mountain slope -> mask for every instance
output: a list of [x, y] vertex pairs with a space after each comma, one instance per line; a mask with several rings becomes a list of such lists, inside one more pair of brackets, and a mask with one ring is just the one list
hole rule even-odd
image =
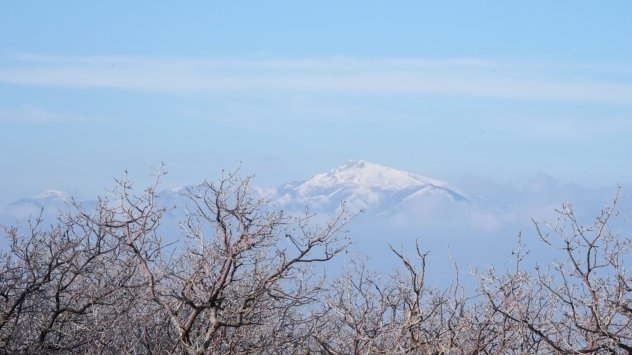
[[[290, 211], [295, 210], [303, 210], [306, 206], [315, 211], [333, 213], [344, 200], [349, 210], [354, 211], [361, 210], [374, 213], [392, 212], [396, 213], [412, 206], [423, 206], [450, 205], [456, 202], [470, 202], [470, 196], [444, 182], [362, 160], [359, 161], [349, 161], [343, 165], [324, 173], [318, 174], [303, 182], [288, 184], [274, 190], [254, 189], [255, 193], [259, 192], [266, 198], [271, 200], [271, 205]], [[21, 199], [6, 207], [3, 213], [21, 218], [35, 215], [43, 208], [50, 213], [66, 207], [70, 199], [67, 194], [54, 190], [48, 190], [30, 198]], [[188, 200], [182, 194], [185, 188], [162, 191], [158, 197], [164, 206], [177, 208], [169, 211], [169, 215], [180, 216]]]
[[67, 193], [60, 191], [51, 189], [40, 193], [31, 197], [21, 199], [10, 204], [0, 208], [0, 220], [5, 223], [8, 221], [12, 222], [16, 220], [25, 220], [29, 218], [38, 217], [43, 210], [45, 216], [50, 217], [54, 217], [61, 210], [67, 207], [70, 202], [71, 198]]
[[329, 210], [334, 209], [344, 200], [351, 208], [359, 210], [371, 210], [375, 212], [381, 212], [400, 207], [407, 204], [416, 203], [428, 198], [439, 199], [453, 202], [460, 201], [469, 201], [469, 197], [464, 193], [442, 181], [432, 179], [361, 160], [359, 161], [349, 161], [345, 164], [328, 172], [319, 174], [303, 182], [287, 185], [278, 190], [275, 204], [285, 208], [299, 208], [307, 206], [320, 210]]

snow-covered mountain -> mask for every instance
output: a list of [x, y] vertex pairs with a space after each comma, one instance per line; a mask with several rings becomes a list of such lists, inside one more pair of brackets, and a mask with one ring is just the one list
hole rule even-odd
[[307, 206], [315, 210], [333, 211], [343, 200], [351, 210], [360, 210], [378, 213], [400, 209], [408, 205], [431, 200], [439, 200], [453, 202], [469, 202], [470, 198], [464, 192], [442, 181], [432, 179], [372, 163], [367, 161], [349, 161], [345, 164], [328, 172], [319, 174], [305, 181], [286, 185], [277, 190], [273, 203], [285, 209], [303, 208]]
[[[600, 206], [612, 194], [612, 190], [591, 190], [561, 185], [549, 178], [544, 190], [540, 182], [538, 190], [531, 187], [519, 188], [492, 183], [478, 185], [469, 178], [468, 193], [445, 182], [361, 160], [348, 162], [327, 172], [321, 173], [301, 182], [289, 183], [276, 188], [255, 188], [254, 192], [269, 201], [269, 207], [282, 209], [286, 212], [304, 212], [306, 207], [312, 212], [332, 215], [344, 200], [346, 210], [352, 214], [364, 210], [363, 218], [355, 224], [365, 223], [378, 224], [388, 229], [411, 230], [411, 234], [423, 230], [439, 231], [446, 234], [472, 234], [476, 232], [487, 235], [505, 230], [516, 232], [531, 224], [531, 218], [548, 218], [554, 216], [553, 210], [565, 201], [577, 201], [586, 206]], [[68, 194], [55, 190], [50, 190], [0, 207], [0, 224], [10, 224], [38, 216], [43, 208], [46, 217], [54, 217], [58, 211], [68, 209], [71, 199]], [[168, 208], [166, 224], [175, 224], [186, 215], [186, 207], [192, 203], [183, 195], [190, 188], [196, 189], [192, 186], [165, 190], [159, 193], [158, 198], [162, 205]], [[96, 205], [94, 199], [79, 201], [83, 207], [89, 209]]]
[[[471, 204], [471, 198], [461, 190], [445, 182], [361, 160], [348, 162], [327, 172], [321, 173], [301, 182], [285, 184], [277, 188], [255, 188], [254, 192], [270, 201], [269, 206], [289, 212], [303, 212], [307, 206], [311, 211], [326, 214], [333, 214], [344, 200], [347, 212], [353, 213], [363, 211], [367, 215], [383, 215], [392, 216], [404, 214], [414, 215], [414, 220], [430, 219], [435, 220], [448, 209], [454, 211], [456, 206], [461, 209]], [[68, 208], [71, 200], [68, 194], [55, 190], [49, 190], [28, 198], [22, 199], [0, 209], [0, 223], [12, 223], [18, 220], [24, 220], [37, 216], [43, 208], [47, 216], [54, 217], [58, 211]], [[190, 201], [184, 195], [188, 188], [182, 187], [163, 191], [158, 194], [159, 201], [168, 208], [166, 224], [177, 224], [177, 220], [183, 219]], [[80, 201], [83, 207], [90, 208], [95, 205], [94, 201]]]
[[[470, 196], [445, 182], [361, 160], [357, 161], [350, 160], [341, 166], [324, 173], [318, 174], [303, 182], [289, 183], [275, 189], [254, 189], [270, 201], [271, 205], [289, 211], [303, 211], [306, 206], [312, 210], [332, 214], [344, 200], [346, 208], [352, 212], [363, 211], [374, 213], [396, 212], [411, 206], [422, 204], [463, 202], [470, 203]], [[51, 212], [67, 207], [71, 197], [62, 191], [48, 190], [34, 196], [17, 201], [5, 207], [3, 214], [25, 219], [38, 214], [41, 209]], [[172, 207], [184, 206], [188, 201], [183, 195], [187, 188], [183, 187], [161, 191], [158, 198], [165, 206]], [[182, 214], [172, 210], [173, 216]], [[84, 201], [89, 205], [94, 205], [88, 201]]]
[[4, 217], [3, 220], [23, 220], [37, 216], [43, 211], [45, 215], [53, 216], [59, 211], [67, 207], [71, 200], [71, 196], [65, 192], [51, 189], [51, 190], [44, 191], [33, 196], [21, 199], [1, 208], [0, 206], [0, 216]]
[[37, 207], [41, 207], [52, 204], [63, 204], [70, 200], [70, 196], [66, 192], [50, 189], [37, 194], [31, 197], [22, 199], [10, 204], [14, 206], [25, 205], [32, 205]]
[[[612, 196], [616, 189], [594, 190], [559, 184], [556, 180], [540, 177], [523, 187], [518, 187], [473, 179], [462, 180], [459, 185], [467, 186], [467, 192], [448, 183], [365, 161], [349, 161], [343, 165], [300, 182], [286, 184], [276, 188], [254, 188], [253, 192], [268, 200], [270, 207], [283, 209], [287, 213], [303, 213], [306, 207], [311, 211], [323, 216], [335, 213], [342, 201], [346, 201], [346, 211], [352, 214], [361, 210], [366, 211], [352, 220], [348, 226], [355, 248], [363, 255], [368, 255], [378, 264], [393, 257], [386, 245], [397, 247], [412, 247], [417, 239], [423, 250], [434, 251], [429, 261], [434, 263], [434, 270], [451, 270], [453, 257], [463, 263], [475, 265], [494, 262], [503, 263], [515, 246], [516, 236], [523, 230], [525, 238], [533, 235], [531, 217], [538, 220], [555, 218], [554, 210], [563, 202], [576, 201], [577, 215], [588, 222], [595, 214], [594, 208], [600, 208]], [[45, 223], [53, 223], [58, 212], [67, 209], [72, 201], [69, 195], [61, 191], [50, 190], [0, 207], [0, 225], [10, 226], [38, 216], [43, 208]], [[158, 199], [168, 210], [161, 227], [166, 240], [175, 241], [182, 237], [177, 224], [184, 219], [191, 202], [184, 194], [190, 189], [195, 190], [196, 186], [191, 186], [164, 190], [159, 193]], [[88, 211], [96, 205], [93, 199], [79, 201]]]

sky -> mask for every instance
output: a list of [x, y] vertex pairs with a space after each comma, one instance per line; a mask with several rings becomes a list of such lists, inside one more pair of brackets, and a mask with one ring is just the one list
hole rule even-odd
[[53, 188], [87, 198], [100, 194], [127, 171], [138, 184], [149, 183], [153, 169], [166, 163], [165, 188], [194, 183], [217, 176], [220, 170], [241, 167], [243, 174], [256, 174], [255, 183], [267, 187], [307, 178], [340, 165], [350, 159], [362, 159], [450, 182], [461, 176], [479, 176], [507, 183], [544, 173], [560, 181], [592, 187], [612, 186], [632, 180], [632, 3], [628, 1], [332, 1], [132, 1], [87, 2], [62, 0], [53, 2], [5, 1], [0, 7], [0, 204]]

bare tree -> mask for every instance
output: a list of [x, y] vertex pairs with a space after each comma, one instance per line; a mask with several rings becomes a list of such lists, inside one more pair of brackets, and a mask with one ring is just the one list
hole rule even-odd
[[274, 209], [250, 191], [250, 178], [241, 178], [236, 172], [225, 173], [215, 182], [205, 182], [187, 190], [186, 217], [180, 221], [179, 235], [163, 235], [171, 230], [161, 228], [168, 208], [160, 204], [156, 192], [165, 171], [159, 170], [153, 183], [138, 192], [127, 177], [117, 181], [116, 188], [88, 211], [75, 203], [73, 210], [61, 214], [57, 220], [45, 222], [41, 216], [23, 225], [4, 228], [9, 247], [0, 253], [0, 353], [71, 353], [300, 354], [397, 354], [632, 353], [632, 280], [625, 267], [630, 261], [631, 239], [609, 231], [610, 220], [616, 216], [617, 197], [589, 225], [581, 225], [571, 205], [563, 205], [554, 224], [533, 222], [544, 247], [557, 249], [562, 258], [547, 266], [526, 267], [526, 246], [520, 241], [513, 268], [502, 273], [493, 268], [478, 274], [478, 289], [461, 286], [459, 272], [448, 288], [433, 287], [426, 282], [426, 255], [417, 244], [410, 257], [401, 250], [390, 249], [400, 265], [393, 272], [379, 273], [369, 268], [370, 263], [360, 257], [351, 257], [351, 267], [334, 280], [326, 277], [322, 266], [347, 249], [349, 241], [343, 229], [350, 217], [342, 207], [335, 216], [324, 218], [315, 214], [289, 215]]
[[193, 354], [216, 352], [229, 353], [273, 352], [278, 349], [299, 345], [307, 336], [300, 325], [310, 322], [310, 314], [304, 310], [317, 300], [323, 289], [324, 278], [318, 276], [314, 264], [328, 261], [342, 251], [349, 242], [341, 236], [341, 229], [347, 221], [344, 210], [321, 226], [317, 225], [310, 214], [294, 217], [266, 208], [265, 201], [255, 198], [249, 190], [249, 178], [242, 179], [235, 173], [228, 173], [215, 183], [206, 182], [188, 191], [192, 209], [181, 225], [185, 240], [174, 256], [166, 257], [160, 252], [163, 247], [160, 238], [154, 235], [155, 225], [161, 218], [155, 207], [155, 190], [150, 187], [143, 196], [132, 198], [129, 192], [131, 186], [126, 180], [120, 183], [123, 192], [112, 219], [98, 222], [122, 240], [127, 252], [136, 259], [146, 283], [146, 300], [159, 307], [178, 342], [175, 348]]
[[360, 261], [350, 270], [335, 282], [328, 296], [324, 301], [324, 316], [319, 329], [315, 336], [323, 351], [330, 354], [398, 354], [411, 353], [418, 354], [477, 353], [483, 343], [489, 342], [476, 327], [476, 315], [471, 312], [477, 310], [472, 298], [466, 294], [457, 277], [449, 288], [441, 289], [426, 285], [426, 260], [427, 252], [422, 252], [417, 244], [414, 259], [409, 259], [403, 252], [390, 248], [401, 264], [394, 272], [384, 275], [368, 270], [366, 262]]
[[37, 218], [25, 226], [25, 234], [20, 228], [14, 227], [4, 229], [10, 244], [9, 250], [4, 251], [0, 268], [0, 350], [11, 353], [68, 352], [85, 353], [87, 349], [97, 349], [106, 348], [110, 339], [104, 339], [105, 334], [109, 333], [127, 307], [125, 295], [142, 281], [136, 277], [136, 266], [121, 256], [121, 245], [105, 231], [76, 215], [62, 217], [53, 225], [44, 228], [42, 218]]
[[632, 315], [630, 303], [632, 281], [625, 267], [626, 262], [630, 262], [630, 238], [618, 236], [609, 230], [609, 221], [617, 214], [616, 205], [619, 197], [618, 193], [613, 202], [602, 210], [592, 223], [584, 226], [579, 222], [571, 205], [566, 203], [557, 211], [559, 219], [552, 224], [534, 222], [537, 233], [546, 246], [559, 250], [564, 258], [556, 261], [549, 267], [536, 267], [533, 272], [519, 268], [514, 272], [498, 276], [492, 271], [483, 279], [482, 288], [491, 308], [502, 316], [502, 321], [510, 325], [508, 332], [512, 338], [510, 349], [523, 349], [562, 353], [632, 353]]
[[26, 230], [15, 227], [4, 229], [11, 246], [1, 254], [0, 277], [0, 350], [11, 353], [56, 352], [142, 352], [147, 353], [184, 352], [192, 354], [219, 352], [234, 353], [277, 352], [281, 349], [298, 348], [309, 339], [313, 314], [310, 308], [325, 290], [325, 279], [316, 264], [326, 262], [344, 250], [348, 243], [341, 229], [349, 218], [342, 208], [336, 216], [319, 224], [314, 215], [290, 216], [273, 210], [249, 191], [249, 178], [242, 179], [235, 173], [226, 174], [216, 183], [206, 182], [188, 191], [192, 209], [181, 225], [185, 241], [175, 246], [164, 243], [159, 227], [166, 209], [157, 202], [156, 189], [164, 172], [159, 171], [153, 184], [136, 195], [128, 177], [117, 181], [117, 188], [108, 196], [101, 198], [93, 211], [85, 211], [78, 206], [77, 212], [63, 215], [55, 224], [45, 228], [41, 219], [34, 220]]

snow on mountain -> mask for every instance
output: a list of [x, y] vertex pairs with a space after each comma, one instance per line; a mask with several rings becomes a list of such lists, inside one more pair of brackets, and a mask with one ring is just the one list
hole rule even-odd
[[[270, 201], [271, 206], [281, 208], [287, 211], [303, 211], [306, 206], [313, 211], [333, 213], [343, 201], [350, 212], [367, 211], [374, 213], [397, 213], [423, 207], [422, 211], [436, 209], [440, 206], [450, 206], [457, 202], [470, 202], [470, 197], [458, 189], [451, 186], [445, 182], [383, 166], [366, 161], [347, 161], [344, 165], [324, 173], [318, 174], [306, 181], [287, 184], [276, 189], [254, 188], [253, 192]], [[7, 206], [0, 213], [22, 219], [35, 216], [44, 208], [45, 213], [54, 214], [69, 206], [70, 196], [64, 192], [56, 190], [47, 190], [29, 198], [22, 199]], [[190, 201], [183, 195], [187, 190], [196, 186], [191, 186], [165, 190], [159, 193], [158, 198], [162, 205], [168, 208], [167, 213], [171, 218], [182, 218]], [[94, 207], [94, 201], [84, 201], [83, 207]]]
[[[271, 208], [280, 208], [289, 213], [303, 212], [306, 207], [324, 217], [335, 212], [341, 201], [346, 201], [347, 212], [353, 213], [363, 209], [367, 212], [353, 219], [348, 227], [360, 255], [369, 255], [376, 264], [391, 259], [392, 255], [386, 245], [390, 244], [396, 247], [412, 247], [417, 239], [424, 250], [433, 251], [428, 260], [432, 270], [450, 270], [453, 265], [452, 258], [472, 265], [495, 262], [503, 263], [515, 246], [515, 236], [522, 230], [524, 238], [533, 237], [532, 217], [538, 220], [555, 218], [554, 210], [564, 201], [573, 201], [578, 216], [589, 222], [595, 212], [593, 206], [599, 208], [612, 197], [614, 188], [595, 190], [560, 184], [540, 176], [525, 187], [516, 187], [472, 179], [463, 180], [458, 184], [466, 188], [470, 195], [447, 183], [365, 161], [348, 161], [344, 165], [301, 182], [290, 183], [277, 188], [253, 187], [253, 193], [268, 201]], [[68, 208], [71, 201], [68, 194], [55, 190], [49, 190], [0, 207], [0, 225], [13, 225], [23, 223], [29, 218], [36, 218], [44, 208], [44, 223], [53, 223], [57, 213]], [[188, 190], [196, 191], [197, 185], [161, 190], [157, 199], [167, 210], [161, 225], [161, 232], [167, 243], [183, 238], [179, 229], [179, 223], [193, 206], [185, 195]], [[94, 208], [96, 201], [84, 200], [80, 204], [87, 210]], [[615, 226], [618, 230], [625, 231], [624, 226]]]
[[68, 199], [69, 197], [67, 193], [60, 191], [52, 189], [50, 189], [42, 192], [31, 197], [32, 200], [43, 201], [64, 201]]
[[70, 195], [61, 191], [51, 189], [42, 192], [30, 197], [21, 199], [1, 208], [0, 209], [0, 222], [13, 222], [16, 220], [24, 220], [39, 216], [43, 212], [45, 217], [53, 218], [59, 211], [67, 207], [71, 199]]
[[282, 207], [295, 207], [299, 208], [307, 206], [321, 210], [334, 210], [343, 200], [355, 210], [365, 210], [384, 211], [420, 201], [426, 198], [432, 197], [453, 202], [458, 201], [469, 201], [469, 197], [464, 193], [442, 181], [432, 179], [361, 160], [359, 161], [349, 161], [345, 164], [328, 172], [319, 174], [301, 183], [289, 184], [279, 189], [277, 197], [273, 202]]

